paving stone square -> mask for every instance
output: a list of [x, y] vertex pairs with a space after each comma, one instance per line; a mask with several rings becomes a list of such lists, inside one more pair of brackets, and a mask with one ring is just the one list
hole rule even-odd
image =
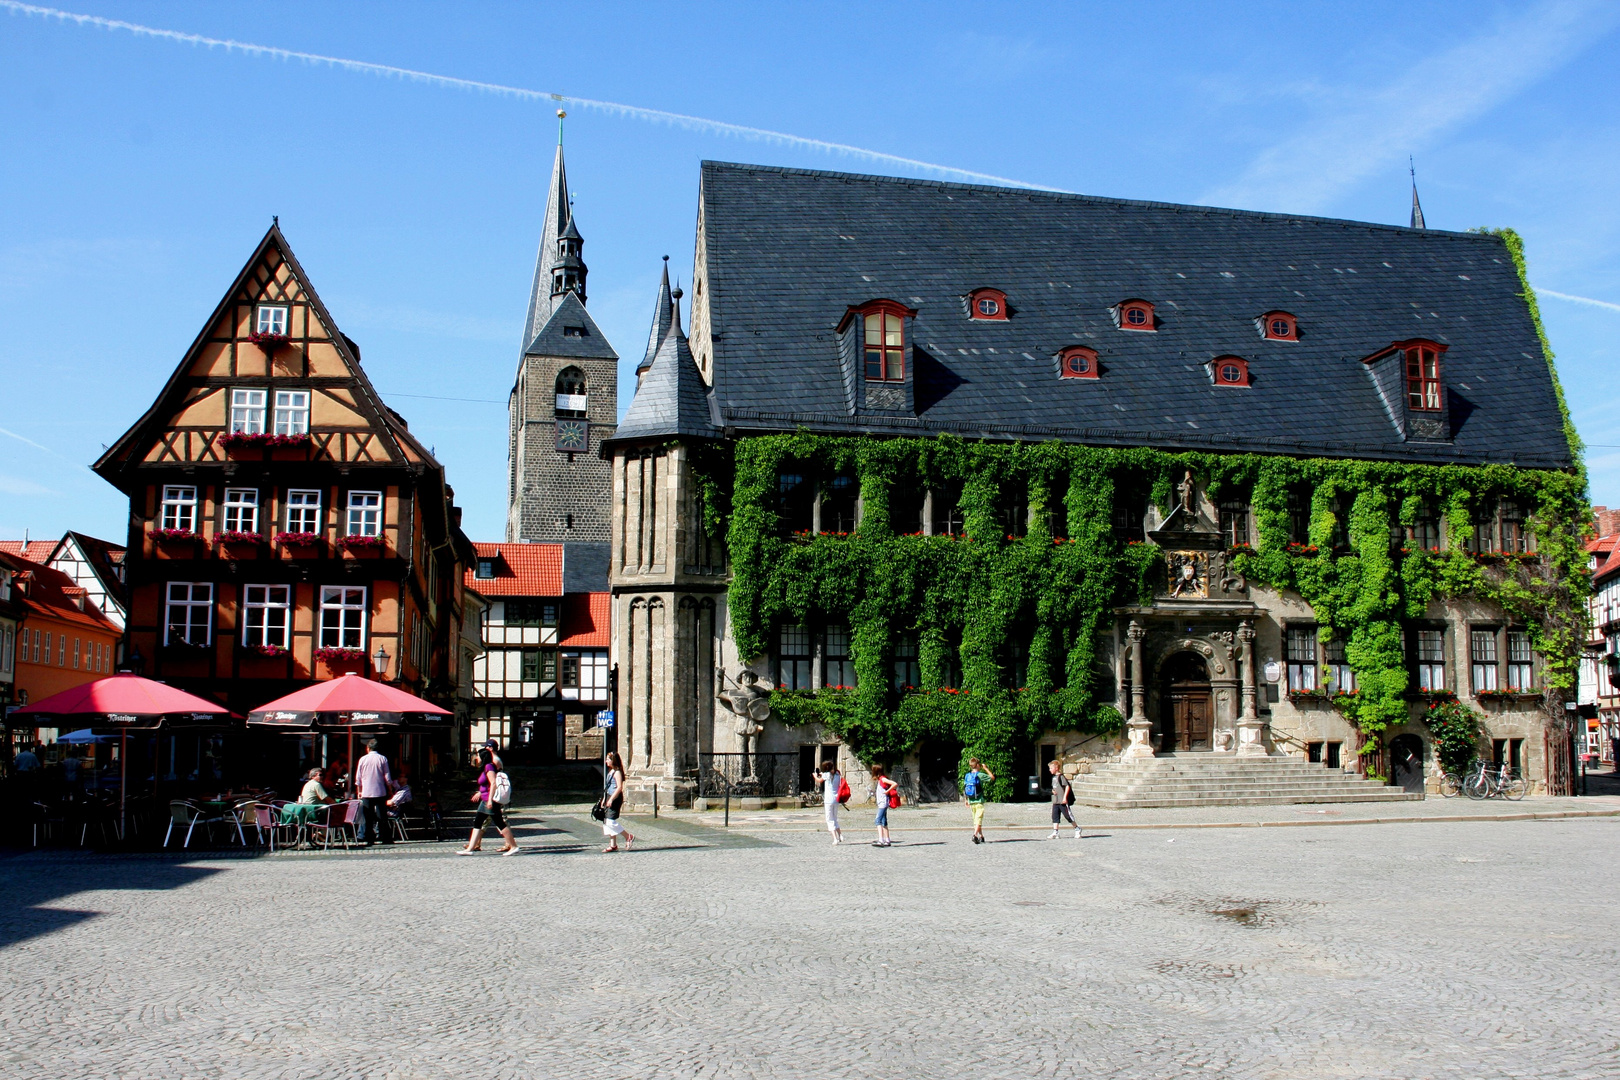
[[1620, 961], [1614, 939], [1617, 819], [1435, 821], [1311, 828], [1120, 828], [1093, 820], [1081, 841], [1003, 827], [980, 847], [949, 816], [894, 815], [896, 846], [877, 850], [860, 809], [847, 813], [851, 842], [835, 848], [805, 815], [760, 815], [723, 830], [716, 815], [627, 820], [640, 839], [631, 854], [599, 855], [600, 831], [584, 813], [519, 812], [522, 856], [456, 858], [447, 844], [341, 854], [118, 856], [49, 851], [0, 856], [0, 1075], [10, 1080], [73, 1077], [198, 1078], [737, 1077], [910, 1077], [1601, 1078], [1620, 1076]]

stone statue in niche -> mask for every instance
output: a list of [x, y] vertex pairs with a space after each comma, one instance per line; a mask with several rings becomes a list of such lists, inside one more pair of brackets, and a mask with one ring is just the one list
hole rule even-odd
[[1195, 513], [1196, 489], [1191, 470], [1185, 473], [1182, 481], [1178, 488], [1181, 510], [1189, 516]]
[[743, 757], [743, 771], [748, 779], [754, 776], [752, 749], [752, 740], [763, 731], [763, 725], [772, 714], [768, 692], [758, 685], [758, 675], [744, 668], [737, 676], [732, 689], [724, 689], [725, 677], [723, 670], [719, 671], [722, 690], [717, 691], [716, 698], [735, 720], [735, 731], [740, 738]]
[[1169, 580], [1169, 598], [1208, 598], [1208, 553], [1195, 551], [1171, 551], [1166, 555]]

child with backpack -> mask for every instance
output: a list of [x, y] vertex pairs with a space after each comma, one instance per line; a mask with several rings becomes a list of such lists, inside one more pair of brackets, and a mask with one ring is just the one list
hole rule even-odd
[[971, 842], [975, 844], [981, 844], [985, 842], [982, 830], [989, 783], [995, 780], [994, 773], [982, 765], [977, 757], [969, 757], [970, 768], [963, 780], [964, 800], [971, 810], [974, 829]]
[[850, 799], [851, 793], [847, 782], [837, 769], [835, 760], [829, 759], [822, 763], [821, 769], [813, 774], [816, 783], [822, 787], [827, 829], [832, 834], [834, 846], [843, 842], [838, 816], [839, 807]]
[[1052, 781], [1051, 785], [1052, 799], [1052, 831], [1048, 839], [1059, 839], [1059, 827], [1061, 820], [1066, 818], [1070, 824], [1074, 826], [1074, 839], [1081, 839], [1082, 830], [1075, 820], [1070, 809], [1074, 802], [1074, 794], [1071, 781], [1063, 774], [1061, 763], [1058, 759], [1053, 759], [1049, 764]]
[[878, 831], [878, 839], [873, 842], [873, 846], [887, 847], [892, 846], [888, 825], [888, 810], [899, 806], [901, 801], [897, 784], [885, 775], [881, 765], [872, 765], [871, 772], [874, 783], [874, 796], [877, 806], [875, 823]]

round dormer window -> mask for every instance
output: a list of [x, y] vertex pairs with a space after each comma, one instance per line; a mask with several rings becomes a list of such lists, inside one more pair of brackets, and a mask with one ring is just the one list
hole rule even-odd
[[1147, 313], [1144, 308], [1134, 306], [1126, 309], [1124, 315], [1126, 323], [1133, 326], [1141, 326], [1146, 324], [1148, 318]]
[[977, 311], [981, 316], [990, 317], [998, 315], [1001, 310], [1000, 303], [994, 297], [985, 296], [978, 299], [976, 305]]

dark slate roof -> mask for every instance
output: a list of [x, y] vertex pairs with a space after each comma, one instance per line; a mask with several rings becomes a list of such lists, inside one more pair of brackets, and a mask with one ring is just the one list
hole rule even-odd
[[[718, 423], [741, 430], [794, 429], [1066, 440], [1087, 443], [1437, 461], [1495, 461], [1561, 468], [1571, 461], [1550, 376], [1510, 257], [1501, 240], [1490, 236], [1316, 218], [706, 161], [702, 169], [702, 220]], [[838, 325], [847, 308], [879, 297], [914, 307], [914, 409], [887, 415], [853, 411], [840, 360]], [[1397, 341], [1420, 337], [1444, 342], [1452, 440], [1404, 443], [1361, 360]], [[1055, 355], [1077, 343], [1099, 351], [1101, 379], [1058, 379]], [[1156, 333], [1117, 330], [1109, 308], [1128, 297], [1154, 302]], [[970, 321], [964, 295], [980, 286], [1005, 290], [1010, 319]], [[1208, 361], [1225, 353], [1248, 358], [1253, 386], [1239, 389], [1213, 386]], [[1276, 309], [1299, 317], [1299, 342], [1263, 341], [1254, 319]]]
[[673, 302], [669, 283], [668, 266], [666, 256], [662, 272], [661, 282], [655, 302], [655, 308], [645, 355], [636, 370], [638, 375], [650, 368], [659, 346], [667, 332], [673, 319]]
[[607, 443], [661, 436], [681, 435], [700, 437], [719, 437], [721, 433], [714, 418], [713, 400], [697, 368], [677, 313], [673, 313], [672, 321], [622, 421]]
[[531, 296], [525, 321], [524, 342], [532, 341], [551, 316], [555, 303], [551, 294], [552, 270], [558, 259], [558, 239], [574, 226], [568, 199], [568, 189], [562, 144], [559, 140], [554, 160], [531, 291]]
[[564, 542], [563, 549], [562, 572], [564, 593], [577, 593], [606, 592], [609, 587], [609, 579], [611, 544], [606, 542]]
[[[525, 350], [525, 355], [541, 355], [549, 357], [618, 360], [617, 355], [576, 294], [568, 291], [558, 301], [547, 322]], [[576, 327], [581, 333], [571, 334], [564, 331]]]

